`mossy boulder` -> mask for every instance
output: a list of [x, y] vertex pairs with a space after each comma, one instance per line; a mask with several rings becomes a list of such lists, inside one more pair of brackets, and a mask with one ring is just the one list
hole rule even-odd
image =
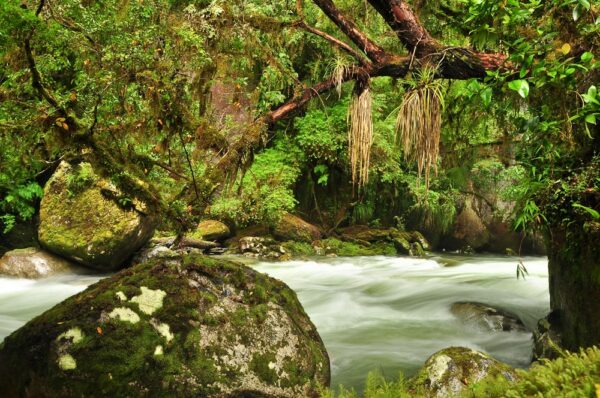
[[412, 231], [410, 232], [406, 231], [391, 230], [390, 236], [398, 254], [414, 256], [425, 256], [425, 250], [429, 249], [430, 245], [420, 232]]
[[347, 227], [338, 229], [339, 234], [345, 237], [350, 239], [372, 243], [374, 242], [386, 240], [390, 238], [390, 229], [376, 228], [371, 228], [365, 225], [355, 225]]
[[273, 227], [273, 236], [282, 241], [287, 241], [292, 240], [297, 241], [310, 242], [321, 239], [321, 232], [317, 227], [305, 221], [299, 217], [288, 213], [285, 213]]
[[7, 276], [34, 279], [46, 277], [58, 273], [76, 270], [77, 266], [70, 262], [37, 247], [30, 247], [32, 248], [17, 249], [7, 252], [0, 258], [0, 275]]
[[223, 241], [231, 236], [231, 232], [228, 226], [220, 221], [212, 220], [206, 220], [199, 223], [197, 227], [190, 235], [190, 237], [203, 240], [210, 241]]
[[126, 198], [108, 181], [98, 177], [88, 163], [73, 165], [63, 162], [46, 185], [40, 207], [40, 222], [38, 234], [40, 244], [49, 251], [92, 268], [103, 270], [112, 270], [121, 267], [129, 257], [144, 245], [153, 234], [155, 226], [155, 219], [148, 215], [144, 204]]
[[412, 383], [416, 389], [428, 397], [448, 397], [457, 395], [473, 384], [489, 376], [493, 378], [502, 377], [513, 382], [516, 378], [516, 371], [509, 366], [496, 360], [488, 355], [468, 348], [460, 347], [450, 347], [437, 352], [427, 359], [424, 365], [413, 379]]
[[283, 283], [240, 264], [199, 255], [187, 255], [178, 258], [153, 260], [124, 270], [91, 286], [87, 290], [68, 299], [34, 319], [6, 338], [0, 349], [0, 374], [8, 377], [0, 377], [0, 396], [13, 397], [247, 397], [317, 397], [319, 385], [328, 386], [330, 379], [329, 360], [323, 344], [314, 326], [300, 305], [294, 292]]

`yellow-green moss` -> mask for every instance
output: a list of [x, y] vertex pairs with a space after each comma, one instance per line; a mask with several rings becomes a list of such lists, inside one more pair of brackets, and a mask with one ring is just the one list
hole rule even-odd
[[95, 177], [74, 193], [69, 190], [69, 178], [72, 174], [72, 166], [62, 163], [58, 170], [48, 182], [44, 190], [44, 196], [40, 205], [40, 222], [38, 233], [40, 243], [51, 251], [89, 266], [110, 269], [117, 267], [149, 238], [153, 229], [153, 221], [148, 217], [143, 217], [134, 210], [121, 208], [114, 198], [107, 198], [102, 192], [114, 192], [114, 187], [104, 180]]

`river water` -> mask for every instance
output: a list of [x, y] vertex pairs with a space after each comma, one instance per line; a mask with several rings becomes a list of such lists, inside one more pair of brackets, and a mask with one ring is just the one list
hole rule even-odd
[[[295, 290], [306, 311], [317, 327], [332, 360], [332, 386], [343, 385], [360, 389], [368, 372], [379, 369], [387, 378], [395, 378], [401, 370], [406, 375], [412, 375], [433, 352], [449, 346], [465, 346], [487, 352], [498, 359], [518, 367], [528, 367], [531, 349], [531, 334], [523, 332], [496, 332], [484, 331], [463, 323], [450, 313], [450, 305], [457, 301], [478, 301], [516, 313], [530, 330], [548, 310], [549, 306], [546, 258], [538, 257], [524, 258], [524, 263], [529, 273], [526, 280], [516, 280], [517, 257], [440, 255], [426, 258], [390, 257], [322, 258], [306, 261], [291, 261], [278, 263], [250, 262], [251, 267], [284, 281]], [[39, 281], [0, 278], [0, 340], [38, 314], [100, 279], [92, 275], [64, 275]]]

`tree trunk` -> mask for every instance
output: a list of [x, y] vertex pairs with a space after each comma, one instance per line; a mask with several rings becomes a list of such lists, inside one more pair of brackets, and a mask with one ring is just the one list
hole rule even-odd
[[581, 347], [587, 347], [600, 344], [600, 222], [587, 222], [582, 225], [576, 222], [572, 227], [553, 230], [548, 238], [550, 303], [552, 312], [549, 318], [552, 328], [561, 335], [560, 346], [574, 352]]

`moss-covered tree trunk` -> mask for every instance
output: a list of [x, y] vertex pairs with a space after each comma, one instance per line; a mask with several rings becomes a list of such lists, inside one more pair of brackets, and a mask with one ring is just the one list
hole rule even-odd
[[600, 344], [600, 223], [590, 221], [583, 223], [575, 223], [569, 227], [557, 228], [551, 231], [548, 238], [550, 303], [552, 311], [550, 318], [553, 328], [562, 335], [562, 346], [572, 351], [584, 347]]

